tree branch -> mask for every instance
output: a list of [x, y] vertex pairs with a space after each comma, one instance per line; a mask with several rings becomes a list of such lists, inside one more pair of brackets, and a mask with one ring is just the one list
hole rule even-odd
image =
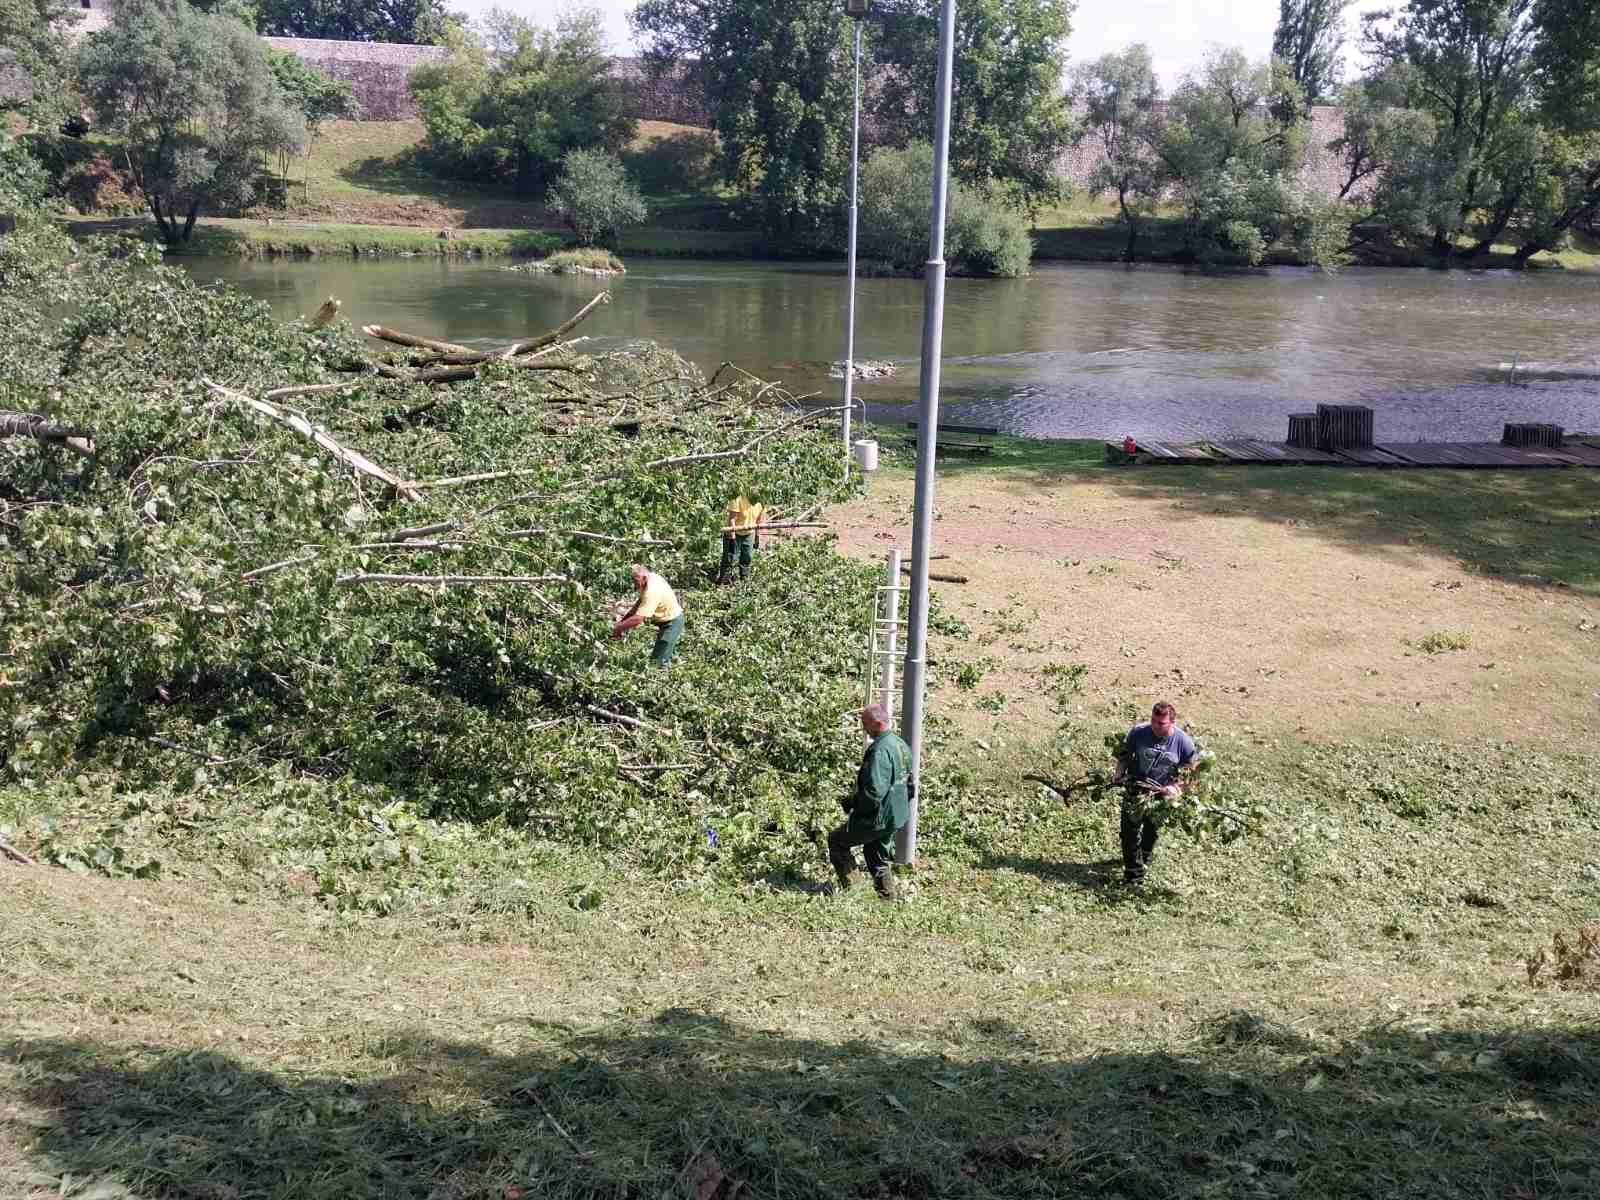
[[350, 587], [373, 583], [418, 586], [473, 586], [503, 584], [527, 585], [565, 581], [567, 577], [560, 575], [521, 576], [501, 575], [417, 575], [356, 572], [336, 578], [336, 585], [343, 587]]
[[752, 452], [763, 442], [794, 427], [828, 414], [842, 412], [843, 405], [815, 410], [757, 436], [742, 446], [729, 450], [700, 454], [676, 456], [655, 460], [644, 464], [644, 469], [666, 469], [699, 463], [743, 457]]
[[205, 386], [220, 395], [238, 402], [302, 434], [357, 472], [374, 478], [394, 489], [404, 500], [420, 500], [420, 494], [409, 484], [395, 476], [359, 452], [344, 446], [325, 431], [313, 425], [303, 413], [251, 397], [202, 377]]

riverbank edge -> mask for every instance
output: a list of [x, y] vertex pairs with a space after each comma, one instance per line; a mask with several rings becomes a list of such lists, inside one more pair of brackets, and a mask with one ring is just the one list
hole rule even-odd
[[[166, 252], [177, 257], [309, 260], [326, 256], [361, 258], [408, 257], [537, 259], [571, 245], [570, 237], [559, 231], [521, 228], [459, 229], [428, 226], [301, 222], [287, 223], [246, 218], [209, 218], [198, 224], [190, 241]], [[647, 228], [630, 232], [620, 253], [627, 257], [703, 259], [763, 262], [844, 262], [841, 256], [780, 253], [757, 232]], [[1122, 263], [1121, 254], [1107, 249], [1103, 230], [1086, 228], [1037, 230], [1033, 263]], [[1496, 253], [1472, 260], [1442, 264], [1421, 256], [1364, 261], [1350, 265], [1399, 269], [1518, 270], [1511, 253]], [[133, 236], [155, 241], [154, 221], [141, 216], [103, 219], [69, 219], [63, 223], [73, 235]], [[1523, 269], [1600, 274], [1600, 254], [1571, 249], [1554, 258], [1536, 258]], [[1156, 251], [1129, 265], [1196, 266], [1181, 254]], [[1266, 266], [1306, 266], [1288, 254], [1270, 255]]]

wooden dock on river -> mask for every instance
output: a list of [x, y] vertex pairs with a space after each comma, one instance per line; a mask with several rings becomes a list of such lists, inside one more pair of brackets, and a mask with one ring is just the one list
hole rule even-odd
[[1181, 444], [1168, 441], [1137, 440], [1130, 451], [1124, 442], [1106, 442], [1107, 461], [1128, 465], [1266, 464], [1400, 468], [1515, 469], [1585, 467], [1600, 468], [1600, 441], [1567, 440], [1559, 425], [1507, 423], [1502, 442], [1457, 442], [1373, 443], [1373, 417], [1366, 406], [1319, 406], [1316, 413], [1290, 415], [1290, 440], [1281, 443], [1250, 439]]
[[1600, 467], [1600, 442], [1566, 444], [1559, 448], [1521, 448], [1492, 443], [1390, 443], [1331, 451], [1253, 440], [1183, 444], [1140, 440], [1135, 453], [1127, 456], [1119, 442], [1106, 442], [1108, 459], [1130, 465], [1264, 464], [1412, 468], [1511, 469], [1577, 467]]

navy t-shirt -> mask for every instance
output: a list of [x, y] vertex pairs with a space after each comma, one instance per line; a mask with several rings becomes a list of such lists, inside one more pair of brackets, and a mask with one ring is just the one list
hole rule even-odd
[[1158, 738], [1148, 721], [1132, 727], [1127, 736], [1127, 749], [1132, 778], [1136, 781], [1147, 781], [1157, 786], [1165, 786], [1173, 782], [1178, 767], [1188, 764], [1197, 754], [1195, 743], [1180, 727], [1175, 726], [1166, 738]]

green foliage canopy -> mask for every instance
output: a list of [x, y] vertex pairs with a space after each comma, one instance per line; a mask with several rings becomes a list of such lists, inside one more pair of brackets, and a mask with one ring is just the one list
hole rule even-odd
[[261, 35], [320, 39], [425, 44], [442, 44], [455, 23], [443, 0], [253, 0], [258, 30]]
[[[930, 198], [932, 193], [933, 151], [928, 143], [915, 143], [903, 149], [881, 148], [866, 163], [861, 173], [860, 250], [865, 257], [880, 259], [901, 270], [921, 271], [927, 259], [930, 236]], [[946, 228], [945, 257], [955, 273], [1014, 277], [1025, 274], [1031, 257], [1032, 243], [1022, 215], [985, 195], [980, 189], [958, 182], [950, 188]]]
[[1284, 64], [1299, 89], [1305, 106], [1328, 102], [1335, 94], [1341, 73], [1341, 58], [1345, 40], [1344, 11], [1354, 0], [1280, 0], [1280, 13], [1274, 36], [1272, 51], [1274, 57]]
[[1120, 218], [1128, 233], [1124, 260], [1134, 262], [1139, 234], [1155, 213], [1167, 181], [1157, 149], [1161, 136], [1160, 87], [1148, 49], [1140, 43], [1075, 68], [1070, 96], [1083, 107], [1083, 131], [1096, 142], [1102, 157], [1088, 186], [1096, 195], [1110, 190], [1117, 195]]
[[645, 202], [617, 156], [603, 150], [578, 149], [571, 152], [563, 162], [560, 176], [552, 187], [547, 202], [548, 209], [566, 223], [576, 236], [580, 247], [602, 246], [616, 248], [622, 230], [643, 223], [647, 215]]
[[104, 128], [124, 140], [137, 182], [168, 245], [186, 241], [202, 208], [248, 205], [256, 196], [265, 156], [296, 151], [305, 141], [305, 125], [299, 113], [284, 99], [258, 36], [233, 18], [199, 12], [179, 0], [126, 0], [116, 9], [111, 27], [89, 36], [79, 52], [78, 80]]
[[[952, 168], [958, 179], [985, 188], [1003, 189], [1022, 207], [1031, 210], [1059, 198], [1062, 189], [1057, 160], [1073, 139], [1074, 127], [1063, 90], [1066, 42], [1070, 34], [1074, 0], [962, 0], [957, 9], [950, 145]], [[874, 51], [877, 61], [890, 68], [882, 73], [875, 113], [892, 142], [932, 141], [937, 79], [937, 0], [921, 0], [907, 6], [917, 16], [887, 19]]]
[[507, 13], [491, 26], [492, 45], [463, 33], [450, 38], [453, 54], [447, 63], [426, 65], [413, 73], [410, 84], [428, 132], [422, 153], [438, 167], [454, 176], [510, 184], [523, 196], [541, 196], [551, 184], [562, 160], [574, 149], [587, 148], [617, 152], [629, 142], [637, 124], [626, 112], [625, 95], [610, 73], [598, 10], [580, 8], [563, 12], [554, 30], [542, 29]]
[[852, 23], [835, 0], [642, 0], [629, 19], [647, 46], [647, 56], [658, 68], [682, 67], [702, 89], [714, 111], [725, 180], [749, 194], [759, 224], [772, 236], [797, 246], [828, 246], [839, 240], [841, 210], [847, 198], [852, 93]]

